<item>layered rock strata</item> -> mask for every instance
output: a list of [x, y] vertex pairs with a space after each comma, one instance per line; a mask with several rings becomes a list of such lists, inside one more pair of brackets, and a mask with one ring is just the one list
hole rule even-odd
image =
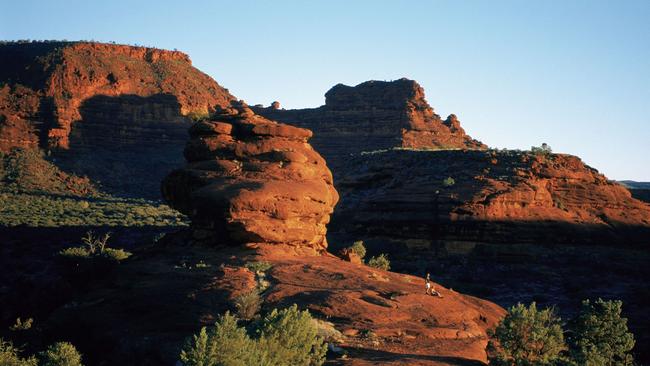
[[315, 133], [312, 143], [316, 149], [322, 153], [337, 175], [336, 167], [351, 154], [399, 147], [422, 149], [486, 149], [485, 145], [466, 134], [455, 115], [451, 115], [443, 120], [426, 101], [423, 88], [414, 80], [400, 79], [392, 82], [368, 81], [353, 87], [340, 84], [336, 85], [325, 94], [326, 104], [318, 108], [289, 110], [280, 109], [278, 101], [268, 108], [253, 107], [256, 112], [274, 120], [310, 129]]
[[352, 233], [355, 239], [380, 239], [416, 247], [428, 247], [438, 243], [462, 246], [462, 243], [547, 243], [551, 244], [596, 243], [605, 244], [624, 243], [629, 244], [647, 242], [650, 232], [650, 205], [633, 198], [626, 188], [609, 180], [574, 156], [559, 154], [534, 154], [527, 152], [495, 151], [387, 151], [360, 156], [349, 160], [344, 169], [346, 177], [336, 183], [342, 198], [332, 225], [332, 230]]
[[247, 243], [280, 243], [313, 248], [319, 250], [326, 249], [326, 225], [339, 196], [333, 186], [332, 176], [323, 159], [307, 142], [313, 134], [308, 130], [277, 123], [255, 114], [243, 103], [233, 103], [231, 107], [217, 111], [210, 119], [196, 123], [190, 130], [191, 138], [185, 149], [187, 167], [172, 172], [162, 183], [162, 194], [171, 206], [189, 215], [192, 220], [194, 236], [197, 240], [238, 244]]

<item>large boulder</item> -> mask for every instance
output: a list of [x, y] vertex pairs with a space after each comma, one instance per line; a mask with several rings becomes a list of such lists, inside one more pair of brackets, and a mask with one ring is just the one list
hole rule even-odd
[[339, 197], [333, 185], [332, 175], [324, 160], [307, 142], [312, 135], [311, 131], [274, 122], [254, 114], [243, 102], [233, 102], [230, 107], [220, 109], [208, 120], [200, 121], [190, 128], [190, 139], [185, 150], [187, 166], [173, 172], [163, 180], [162, 193], [169, 204], [191, 217], [194, 239], [202, 241], [240, 244], [247, 243], [279, 243], [309, 247], [319, 250], [326, 249], [326, 225]]

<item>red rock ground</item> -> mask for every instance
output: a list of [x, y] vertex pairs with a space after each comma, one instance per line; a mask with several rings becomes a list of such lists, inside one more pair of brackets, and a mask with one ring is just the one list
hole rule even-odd
[[[195, 332], [202, 325], [212, 324], [219, 313], [232, 308], [232, 298], [255, 287], [255, 275], [242, 265], [250, 261], [268, 261], [273, 265], [266, 277], [271, 286], [264, 292], [265, 308], [289, 306], [294, 303], [310, 310], [315, 317], [332, 324], [341, 334], [337, 343], [348, 352], [348, 358], [329, 360], [331, 364], [354, 365], [386, 364], [391, 365], [464, 365], [481, 364], [485, 361], [486, 329], [493, 326], [504, 311], [497, 305], [433, 284], [444, 298], [424, 295], [423, 278], [389, 272], [343, 261], [329, 254], [320, 255], [310, 249], [273, 245], [251, 246], [247, 248], [221, 248], [191, 247], [169, 244], [140, 253], [137, 258], [122, 266], [110, 286], [103, 286], [64, 306], [54, 313], [46, 323], [47, 328], [61, 337], [66, 333], [91, 357], [108, 357], [109, 364], [171, 364], [177, 357], [184, 338]], [[195, 266], [200, 260], [209, 267], [200, 268]]]

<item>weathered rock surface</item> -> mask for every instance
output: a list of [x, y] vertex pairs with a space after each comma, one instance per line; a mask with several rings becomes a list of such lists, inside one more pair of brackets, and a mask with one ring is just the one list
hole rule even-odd
[[[181, 52], [142, 47], [83, 42], [50, 42], [46, 43], [12, 43], [0, 45], [0, 80], [4, 86], [0, 90], [0, 114], [5, 115], [0, 136], [0, 149], [4, 150], [16, 146], [23, 147], [35, 145], [38, 141], [45, 147], [75, 148], [70, 143], [69, 136], [76, 122], [83, 120], [82, 106], [91, 98], [97, 96], [112, 97], [127, 95], [146, 97], [163, 94], [173, 96], [173, 101], [163, 103], [177, 109], [175, 118], [193, 113], [206, 114], [217, 105], [226, 105], [234, 98], [207, 75], [192, 67], [189, 57]], [[131, 111], [131, 123], [137, 123], [144, 111]], [[169, 120], [164, 113], [155, 117], [161, 120]], [[152, 107], [148, 114], [157, 114], [156, 109]], [[128, 130], [130, 124], [126, 124], [123, 130]], [[82, 121], [89, 124], [94, 121]]]
[[319, 250], [326, 249], [326, 225], [339, 196], [333, 186], [332, 176], [323, 159], [307, 142], [312, 135], [311, 131], [274, 122], [254, 114], [244, 103], [234, 102], [231, 107], [220, 110], [208, 120], [196, 123], [190, 130], [191, 138], [184, 152], [189, 165], [173, 172], [162, 183], [162, 194], [171, 206], [191, 216], [195, 239], [206, 241], [229, 241], [236, 244], [247, 243], [282, 243], [313, 248]]
[[470, 151], [412, 151], [394, 150], [350, 158], [344, 170], [346, 176], [336, 183], [342, 198], [333, 221], [332, 230], [353, 233], [355, 239], [381, 238], [415, 247], [429, 247], [436, 243], [460, 246], [469, 243], [548, 243], [552, 244], [587, 243], [646, 243], [650, 233], [650, 205], [632, 198], [629, 191], [586, 165], [577, 157], [563, 154], [539, 155], [524, 152]]
[[461, 127], [456, 115], [451, 115], [444, 120], [434, 112], [425, 99], [423, 88], [414, 80], [400, 79], [392, 82], [368, 81], [353, 87], [338, 84], [327, 92], [325, 105], [318, 108], [309, 109], [287, 110], [279, 109], [279, 102], [267, 108], [252, 108], [258, 113], [274, 120], [314, 130], [313, 145], [326, 159], [337, 175], [337, 166], [351, 154], [397, 147], [431, 149], [486, 149], [485, 145], [469, 137]]
[[158, 199], [158, 182], [172, 169], [182, 163], [181, 153], [187, 139], [186, 129], [192, 124], [192, 118], [214, 111], [215, 106], [226, 106], [235, 98], [208, 76], [193, 67], [188, 56], [181, 52], [119, 45], [83, 42], [49, 42], [45, 43], [12, 43], [0, 45], [0, 151], [7, 151], [15, 147], [40, 147], [54, 152], [56, 164], [66, 171], [88, 176], [93, 182], [101, 182], [102, 188], [111, 192]]

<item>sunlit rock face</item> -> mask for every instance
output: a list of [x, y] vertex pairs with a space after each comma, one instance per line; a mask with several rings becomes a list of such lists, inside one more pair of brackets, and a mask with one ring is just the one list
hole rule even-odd
[[333, 186], [332, 175], [324, 160], [307, 142], [313, 134], [308, 130], [277, 123], [255, 114], [242, 102], [234, 102], [231, 107], [218, 110], [210, 119], [196, 123], [190, 130], [190, 139], [185, 150], [186, 166], [173, 172], [163, 180], [162, 193], [169, 204], [190, 216], [192, 220], [193, 233], [196, 240], [218, 243], [279, 243], [322, 249], [326, 248], [326, 225], [339, 196]]
[[455, 115], [451, 115], [444, 119], [437, 115], [425, 99], [424, 89], [415, 81], [407, 79], [400, 79], [391, 82], [377, 81], [368, 81], [353, 87], [340, 84], [333, 87], [325, 94], [326, 104], [317, 108], [285, 110], [276, 102], [267, 108], [253, 107], [254, 111], [268, 118], [312, 130], [315, 134], [312, 144], [326, 159], [337, 176], [337, 168], [351, 155], [366, 152], [398, 147], [435, 150], [446, 149], [483, 150], [486, 146], [466, 134]]

